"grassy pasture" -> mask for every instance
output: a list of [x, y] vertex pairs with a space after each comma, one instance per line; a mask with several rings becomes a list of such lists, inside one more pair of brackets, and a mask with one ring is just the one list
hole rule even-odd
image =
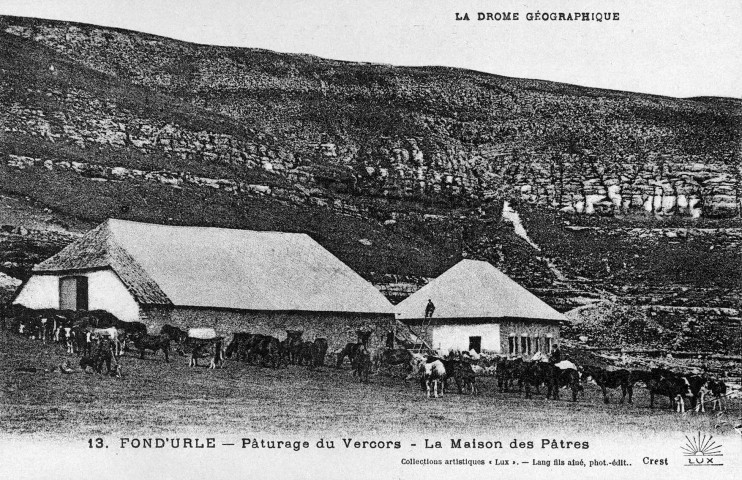
[[[634, 405], [603, 404], [598, 386], [585, 384], [585, 395], [572, 404], [570, 391], [563, 390], [559, 401], [546, 400], [542, 394], [526, 401], [520, 393], [497, 393], [493, 377], [481, 377], [480, 394], [475, 397], [453, 393], [438, 399], [427, 399], [416, 384], [405, 385], [400, 376], [373, 375], [370, 384], [362, 384], [352, 375], [348, 366], [339, 370], [327, 367], [312, 371], [296, 366], [275, 370], [239, 362], [228, 362], [224, 369], [188, 368], [186, 358], [175, 355], [167, 365], [161, 353], [139, 360], [132, 351], [122, 356], [123, 378], [80, 373], [61, 374], [56, 367], [67, 357], [77, 367], [77, 357], [67, 355], [61, 347], [3, 332], [0, 336], [0, 381], [3, 387], [0, 399], [0, 431], [7, 435], [77, 438], [117, 435], [157, 435], [194, 432], [217, 434], [260, 432], [265, 434], [335, 432], [354, 435], [435, 433], [484, 434], [506, 431], [532, 432], [577, 431], [588, 434], [616, 432], [638, 435], [678, 431], [713, 431], [718, 434], [733, 433], [731, 423], [740, 416], [740, 400], [727, 404], [729, 410], [721, 415], [688, 413], [680, 415], [668, 410], [666, 397], [658, 399], [662, 408], [648, 409], [649, 399], [646, 389], [636, 387]], [[24, 373], [14, 371], [18, 367], [45, 368], [50, 372]], [[612, 391], [612, 402], [620, 398], [619, 391]]]

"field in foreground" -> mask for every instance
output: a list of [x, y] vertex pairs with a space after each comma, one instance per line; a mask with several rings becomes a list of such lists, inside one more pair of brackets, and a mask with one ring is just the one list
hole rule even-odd
[[[57, 366], [67, 357], [76, 367], [77, 357], [65, 354], [63, 348], [0, 331], [0, 380], [2, 384], [0, 416], [0, 431], [7, 435], [58, 437], [85, 437], [123, 434], [154, 435], [196, 432], [215, 434], [262, 432], [267, 434], [325, 432], [362, 435], [382, 433], [454, 433], [472, 435], [506, 431], [607, 433], [612, 431], [633, 434], [702, 430], [725, 434], [735, 433], [731, 424], [740, 418], [740, 401], [729, 402], [724, 414], [676, 414], [667, 410], [667, 398], [659, 398], [661, 409], [648, 409], [649, 399], [646, 389], [636, 387], [634, 405], [603, 404], [598, 387], [586, 383], [585, 395], [572, 404], [568, 391], [563, 390], [559, 401], [547, 401], [542, 394], [526, 401], [519, 393], [498, 393], [493, 378], [483, 377], [479, 396], [447, 395], [442, 398], [428, 400], [416, 384], [405, 385], [401, 378], [384, 375], [373, 376], [370, 385], [360, 384], [347, 368], [339, 370], [327, 367], [314, 371], [294, 366], [277, 370], [230, 361], [223, 370], [189, 369], [185, 358], [175, 355], [167, 365], [161, 353], [141, 361], [131, 352], [122, 357], [124, 376], [120, 378], [80, 373], [65, 375], [58, 372]], [[50, 372], [26, 373], [14, 371], [19, 367], [45, 368]], [[619, 400], [614, 390], [612, 400]]]

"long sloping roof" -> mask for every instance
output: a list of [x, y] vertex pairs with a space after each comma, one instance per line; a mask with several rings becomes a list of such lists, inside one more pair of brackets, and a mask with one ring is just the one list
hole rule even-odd
[[399, 304], [394, 309], [399, 320], [423, 318], [429, 298], [435, 304], [434, 318], [456, 319], [473, 318], [516, 318], [553, 321], [566, 321], [565, 317], [489, 263], [483, 261], [463, 260], [451, 268]]
[[[306, 234], [255, 231], [202, 227], [167, 226], [111, 219], [53, 257], [34, 268], [37, 272], [83, 269], [111, 266], [133, 292], [143, 290], [142, 295], [134, 295], [140, 303], [170, 304], [184, 306], [258, 310], [376, 313], [393, 313], [393, 307], [378, 290]], [[121, 271], [144, 273], [141, 278]], [[166, 303], [158, 296], [161, 291]]]
[[73, 271], [106, 268], [113, 269], [137, 301], [142, 304], [171, 305], [172, 303], [168, 297], [153, 279], [129, 253], [117, 243], [110, 228], [111, 222], [105, 222], [89, 232], [54, 256], [35, 266], [33, 271], [38, 273], [45, 272]]

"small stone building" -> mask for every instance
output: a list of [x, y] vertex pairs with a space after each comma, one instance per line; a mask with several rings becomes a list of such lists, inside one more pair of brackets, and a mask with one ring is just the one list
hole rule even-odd
[[71, 244], [56, 255], [34, 267], [33, 274], [20, 288], [13, 302], [33, 309], [106, 310], [125, 321], [139, 321], [146, 324], [150, 333], [157, 333], [165, 323], [183, 328], [212, 327], [220, 334], [243, 332], [269, 334], [283, 339], [287, 329], [304, 330], [304, 339], [327, 338], [331, 349], [341, 348], [346, 343], [357, 339], [356, 330], [371, 328], [376, 334], [371, 337], [372, 344], [380, 342], [395, 324], [393, 307], [378, 290], [306, 234], [160, 225], [110, 219]]
[[[540, 351], [548, 354], [559, 339], [560, 323], [568, 321], [565, 317], [487, 262], [470, 260], [463, 260], [400, 303], [395, 308], [397, 320], [407, 324], [425, 340], [429, 346], [439, 351], [460, 350], [472, 350], [514, 355], [530, 356]], [[424, 318], [429, 299], [435, 307], [432, 317]]]

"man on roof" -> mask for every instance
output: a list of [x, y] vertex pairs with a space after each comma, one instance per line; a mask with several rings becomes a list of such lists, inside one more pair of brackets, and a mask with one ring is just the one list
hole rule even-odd
[[432, 301], [433, 300], [429, 299], [425, 310], [425, 318], [427, 318], [432, 317], [435, 310], [435, 306]]

